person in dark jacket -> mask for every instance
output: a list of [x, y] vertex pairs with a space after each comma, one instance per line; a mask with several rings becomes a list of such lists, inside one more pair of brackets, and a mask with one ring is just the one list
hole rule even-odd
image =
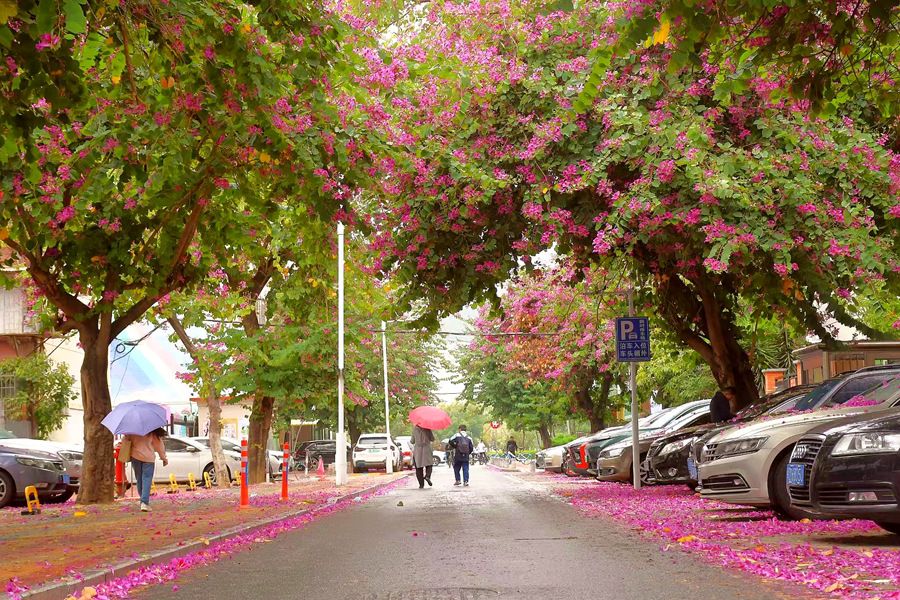
[[735, 397], [735, 392], [734, 388], [729, 386], [715, 393], [710, 402], [710, 414], [711, 422], [718, 423], [730, 421], [734, 416], [731, 407], [731, 400]]
[[458, 433], [451, 438], [449, 443], [454, 449], [454, 464], [455, 486], [461, 485], [460, 474], [462, 470], [463, 481], [462, 486], [469, 486], [469, 458], [474, 449], [474, 445], [468, 433], [466, 425], [460, 425]]

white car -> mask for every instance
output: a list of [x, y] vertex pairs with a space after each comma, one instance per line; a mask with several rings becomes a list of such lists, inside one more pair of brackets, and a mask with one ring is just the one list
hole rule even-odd
[[[271, 477], [280, 476], [282, 469], [283, 452], [271, 450], [267, 450], [268, 464], [268, 470]], [[220, 439], [224, 451], [234, 452], [240, 457], [241, 445], [237, 439], [221, 437]], [[191, 439], [203, 445], [204, 447], [209, 448], [209, 437], [196, 437]]]
[[840, 402], [826, 402], [820, 409], [797, 415], [757, 420], [748, 424], [730, 428], [714, 436], [704, 446], [698, 470], [702, 497], [730, 503], [774, 508], [777, 512], [795, 518], [804, 516], [802, 511], [791, 507], [787, 475], [792, 450], [797, 441], [812, 429], [826, 421], [869, 412], [876, 413], [900, 405], [900, 379], [896, 370], [887, 382], [882, 372], [882, 382], [863, 395], [855, 394], [850, 398], [839, 396]]
[[400, 436], [394, 439], [400, 447], [402, 458], [402, 464], [404, 468], [413, 469], [413, 452], [411, 436]]
[[556, 446], [539, 451], [536, 456], [536, 467], [541, 468], [547, 471], [562, 472], [563, 457], [566, 450], [565, 446]]
[[[191, 473], [199, 487], [204, 485], [204, 473], [209, 473], [214, 485], [216, 481], [216, 474], [213, 465], [211, 451], [201, 443], [189, 438], [177, 436], [166, 436], [163, 440], [169, 465], [164, 466], [158, 456], [156, 460], [153, 481], [157, 483], [169, 483], [172, 473], [178, 482], [187, 482]], [[231, 480], [240, 473], [240, 454], [225, 450], [226, 464]], [[130, 482], [134, 482], [134, 475], [130, 465], [126, 465], [126, 479]]]
[[364, 472], [371, 468], [385, 468], [387, 460], [392, 460], [393, 471], [399, 471], [402, 463], [402, 455], [398, 444], [392, 440], [388, 444], [388, 436], [383, 433], [369, 433], [361, 435], [352, 450], [352, 461], [354, 472]]

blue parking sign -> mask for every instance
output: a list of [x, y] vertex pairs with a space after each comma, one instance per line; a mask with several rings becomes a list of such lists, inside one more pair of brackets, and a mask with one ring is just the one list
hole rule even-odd
[[649, 319], [645, 317], [621, 317], [616, 319], [616, 354], [618, 362], [645, 362], [651, 360]]

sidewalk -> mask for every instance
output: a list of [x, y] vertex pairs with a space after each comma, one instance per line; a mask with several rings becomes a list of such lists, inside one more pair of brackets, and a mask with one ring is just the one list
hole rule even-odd
[[281, 482], [251, 486], [250, 508], [239, 509], [239, 488], [186, 491], [184, 485], [178, 494], [166, 494], [163, 485], [151, 499], [152, 513], [140, 513], [137, 497], [127, 497], [108, 505], [77, 506], [73, 501], [60, 505], [43, 505], [41, 515], [21, 516], [22, 507], [9, 507], [0, 511], [0, 539], [3, 551], [0, 563], [0, 581], [10, 595], [61, 578], [79, 580], [84, 572], [108, 568], [124, 561], [141, 559], [166, 547], [186, 546], [198, 542], [208, 544], [208, 538], [232, 528], [249, 525], [319, 507], [339, 497], [393, 481], [406, 474], [352, 474], [346, 487], [337, 489], [331, 478], [309, 478], [290, 482], [289, 501], [281, 501]]
[[870, 521], [855, 520], [835, 521], [784, 521], [777, 519], [772, 511], [703, 500], [683, 486], [651, 486], [637, 491], [627, 484], [603, 483], [588, 479], [538, 472], [534, 474], [520, 473], [508, 475], [549, 490], [587, 515], [616, 521], [648, 538], [658, 541], [665, 551], [682, 551], [697, 555], [701, 560], [729, 569], [737, 569], [760, 577], [799, 584], [830, 598], [854, 598], [877, 600], [900, 599], [900, 537], [889, 534]]

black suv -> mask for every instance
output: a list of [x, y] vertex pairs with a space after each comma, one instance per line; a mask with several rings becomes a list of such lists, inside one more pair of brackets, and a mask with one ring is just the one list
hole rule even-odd
[[[336, 440], [316, 440], [309, 442], [305, 442], [303, 447], [296, 457], [297, 465], [301, 468], [305, 464], [309, 470], [316, 470], [319, 458], [321, 457], [325, 466], [335, 462], [336, 448]], [[347, 451], [348, 461], [351, 453], [349, 446]]]

